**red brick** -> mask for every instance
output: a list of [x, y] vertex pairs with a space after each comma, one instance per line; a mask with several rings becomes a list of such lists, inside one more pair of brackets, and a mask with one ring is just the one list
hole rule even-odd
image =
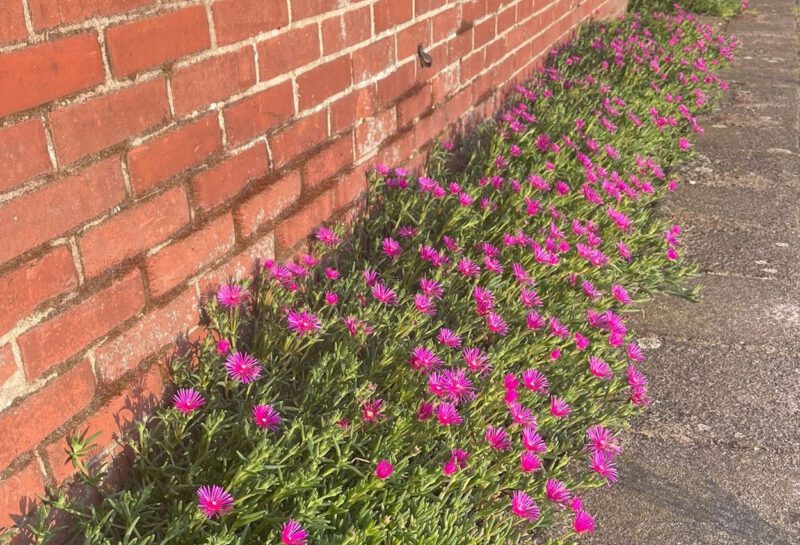
[[473, 29], [473, 46], [474, 50], [478, 50], [490, 41], [495, 37], [495, 27], [496, 17], [493, 16], [488, 19], [475, 25]]
[[347, 165], [353, 163], [353, 137], [352, 133], [347, 133], [323, 149], [307, 161], [303, 167], [303, 182], [306, 189], [313, 187], [332, 176]]
[[144, 289], [140, 272], [136, 270], [127, 276], [82, 302], [58, 314], [20, 336], [18, 340], [26, 376], [29, 381], [36, 380], [46, 373], [51, 367], [70, 358], [96, 339], [104, 335], [140, 311], [144, 306]]
[[445, 98], [452, 94], [458, 88], [460, 81], [460, 64], [454, 64], [439, 72], [431, 81], [432, 103], [437, 104], [443, 102]]
[[249, 45], [233, 52], [213, 57], [182, 68], [176, 71], [171, 80], [173, 99], [176, 115], [183, 116], [195, 110], [203, 109], [212, 103], [223, 100], [247, 89], [256, 83], [254, 53]]
[[461, 4], [462, 12], [462, 17], [465, 22], [472, 22], [483, 17], [487, 14], [486, 4], [486, 0], [466, 0]]
[[220, 44], [226, 44], [246, 39], [261, 33], [277, 29], [288, 24], [288, 11], [287, 0], [270, 0], [268, 9], [262, 0], [222, 0], [215, 2], [212, 6], [213, 16], [217, 38]]
[[149, 290], [153, 297], [160, 297], [177, 286], [184, 280], [208, 265], [221, 258], [231, 250], [235, 243], [233, 220], [229, 214], [225, 214], [198, 231], [185, 238], [165, 247], [155, 254], [147, 258], [145, 262], [149, 281]]
[[59, 246], [41, 258], [30, 261], [11, 271], [0, 276], [0, 298], [3, 302], [3, 312], [0, 316], [0, 335], [4, 334], [20, 319], [26, 316], [41, 303], [64, 292], [77, 287], [78, 279], [71, 253], [66, 246]]
[[485, 58], [485, 50], [480, 50], [461, 59], [460, 66], [461, 81], [466, 82], [472, 79], [483, 70]]
[[[121, 439], [128, 437], [135, 431], [135, 424], [154, 411], [161, 401], [163, 385], [158, 366], [153, 366], [145, 376], [135, 380], [121, 393], [113, 397], [87, 420], [77, 426], [76, 431], [80, 433], [86, 432], [88, 437], [100, 431], [99, 435], [94, 442], [102, 448], [114, 443], [119, 443]], [[45, 448], [46, 457], [53, 472], [57, 485], [61, 485], [68, 478], [76, 472], [68, 458], [67, 451], [68, 444], [65, 435]]]
[[371, 43], [357, 50], [352, 53], [353, 75], [354, 83], [358, 83], [369, 79], [376, 74], [395, 64], [395, 44], [394, 37], [387, 37], [379, 41]]
[[416, 63], [418, 58], [418, 45], [422, 45], [427, 48], [431, 42], [431, 19], [426, 19], [410, 26], [396, 33], [397, 53], [398, 63], [411, 57]]
[[79, 22], [90, 18], [111, 15], [154, 4], [154, 0], [28, 0], [33, 25], [36, 30], [54, 27], [59, 25]]
[[253, 180], [266, 175], [269, 170], [268, 158], [265, 144], [260, 142], [252, 147], [238, 154], [228, 158], [221, 163], [193, 177], [192, 184], [195, 206], [206, 211], [210, 210], [237, 194]]
[[295, 171], [276, 181], [243, 203], [236, 209], [235, 218], [239, 231], [245, 239], [250, 237], [264, 225], [272, 221], [296, 202], [300, 194], [301, 188], [300, 174]]
[[416, 67], [416, 61], [410, 61], [401, 66], [382, 79], [377, 82], [378, 95], [381, 103], [386, 104], [393, 102], [401, 95], [411, 88], [414, 84]]
[[292, 85], [290, 81], [286, 81], [259, 93], [243, 99], [225, 108], [224, 112], [225, 124], [229, 143], [235, 144], [244, 142], [261, 135], [271, 128], [291, 118], [294, 114], [294, 106]]
[[86, 155], [106, 148], [134, 136], [147, 129], [165, 122], [170, 116], [164, 79], [157, 79], [92, 99], [84, 103], [68, 106], [53, 112], [49, 115], [54, 138], [55, 147], [60, 164], [69, 164]]
[[270, 148], [272, 153], [273, 164], [275, 169], [280, 169], [306, 150], [315, 146], [327, 138], [327, 117], [326, 112], [323, 110], [305, 117], [297, 121], [276, 134], [269, 139]]
[[378, 33], [406, 22], [412, 19], [413, 15], [413, 0], [378, 0], [373, 6], [375, 32]]
[[517, 5], [512, 5], [497, 14], [497, 31], [498, 35], [502, 34], [516, 23], [517, 17]]
[[471, 32], [466, 32], [458, 34], [447, 42], [448, 56], [449, 59], [461, 59], [472, 51], [472, 37]]
[[0, 239], [3, 243], [0, 247], [0, 263], [8, 260], [72, 229], [91, 219], [120, 202], [125, 197], [124, 184], [119, 159], [112, 158], [89, 168], [77, 174], [58, 180], [38, 190], [30, 192], [8, 202], [0, 208]]
[[276, 231], [276, 240], [282, 252], [286, 252], [296, 246], [299, 242], [308, 237], [315, 228], [331, 217], [333, 210], [333, 191], [329, 190], [319, 196], [286, 219], [280, 222]]
[[112, 73], [117, 77], [127, 76], [146, 69], [155, 67], [210, 47], [210, 37], [206, 12], [204, 6], [192, 6], [187, 8], [108, 28], [106, 32], [106, 44], [108, 48]]
[[355, 90], [330, 105], [330, 116], [331, 134], [334, 135], [352, 127], [356, 121], [372, 115], [375, 111], [378, 103], [378, 98], [377, 85], [373, 83]]
[[292, 14], [292, 18], [293, 22], [329, 11], [335, 10], [339, 5], [338, 0], [291, 0]]
[[439, 108], [434, 110], [431, 114], [419, 119], [419, 121], [414, 125], [415, 141], [415, 145], [418, 150], [430, 141], [446, 127], [445, 109]]
[[0, 89], [3, 89], [3, 99], [0, 103], [0, 117], [31, 108], [94, 86], [103, 82], [105, 77], [99, 44], [96, 33], [85, 33], [19, 49], [0, 55]]
[[[14, 440], [5, 445], [0, 451], [0, 472], [4, 469], [16, 458], [32, 448], [84, 408], [89, 405], [95, 393], [94, 380], [89, 360], [85, 360], [75, 367], [64, 373], [38, 391], [34, 393], [12, 408], [0, 413], [0, 430], [14, 430]], [[31, 422], [31, 418], [35, 414], [35, 426]]]
[[261, 81], [265, 81], [286, 73], [320, 58], [319, 32], [316, 23], [302, 28], [290, 30], [258, 44], [259, 66], [259, 76]]
[[136, 322], [133, 327], [116, 338], [107, 342], [95, 350], [96, 364], [102, 382], [113, 382], [135, 367], [144, 359], [155, 354], [167, 345], [173, 343], [189, 329], [196, 324], [199, 316], [195, 289], [191, 287], [182, 292], [164, 306], [153, 310]]
[[398, 103], [397, 108], [398, 126], [405, 126], [418, 117], [430, 108], [432, 104], [431, 90], [431, 86], [427, 84], [423, 84], [412, 93]]
[[165, 181], [188, 168], [202, 162], [209, 156], [222, 148], [222, 135], [217, 115], [212, 113], [183, 126], [172, 130], [128, 152], [128, 164], [131, 183], [135, 193], [140, 194]]
[[327, 55], [334, 53], [352, 45], [369, 39], [371, 35], [371, 15], [369, 5], [346, 12], [340, 16], [333, 17], [325, 20], [321, 23], [322, 35], [323, 53]]
[[409, 157], [413, 154], [415, 149], [413, 128], [409, 128], [398, 132], [397, 137], [392, 140], [391, 144], [381, 149], [376, 157], [375, 162], [399, 166], [404, 165]]
[[274, 258], [274, 233], [268, 233], [258, 238], [243, 251], [224, 261], [222, 265], [205, 274], [197, 280], [201, 293], [206, 294], [216, 290], [218, 286], [232, 278], [236, 279], [248, 276], [261, 269], [264, 260]]
[[336, 209], [340, 209], [352, 203], [359, 197], [368, 190], [368, 185], [366, 175], [363, 167], [358, 167], [338, 182], [334, 189], [334, 205]]
[[0, 0], [0, 44], [12, 42], [21, 40], [27, 37], [27, 31], [24, 18], [24, 13], [21, 0]]
[[7, 380], [17, 371], [16, 363], [13, 354], [11, 344], [6, 344], [0, 348], [0, 387], [2, 387]]
[[36, 460], [32, 460], [24, 467], [0, 482], [0, 527], [12, 527], [20, 515], [27, 515], [32, 511], [38, 497], [44, 495], [45, 485], [43, 476]]
[[0, 178], [0, 192], [12, 189], [21, 183], [31, 178], [51, 171], [52, 168], [47, 149], [43, 123], [38, 119], [31, 120], [0, 129], [0, 170], [3, 174]]
[[356, 156], [360, 157], [377, 148], [387, 138], [395, 133], [397, 126], [396, 111], [393, 106], [377, 115], [366, 119], [364, 123], [358, 126], [356, 130]]
[[311, 107], [344, 90], [350, 86], [352, 81], [349, 55], [344, 55], [297, 76], [297, 81], [299, 97], [299, 106], [301, 110]]
[[432, 43], [437, 43], [455, 33], [461, 24], [460, 11], [457, 6], [453, 6], [434, 16], [432, 20]]
[[446, 4], [448, 0], [415, 0], [415, 14], [418, 18], [420, 15], [438, 8]]
[[95, 277], [109, 268], [137, 254], [162, 242], [189, 222], [189, 213], [188, 202], [182, 187], [176, 187], [157, 196], [113, 216], [103, 223], [94, 227], [80, 238], [79, 245], [83, 260], [85, 274], [89, 277]]

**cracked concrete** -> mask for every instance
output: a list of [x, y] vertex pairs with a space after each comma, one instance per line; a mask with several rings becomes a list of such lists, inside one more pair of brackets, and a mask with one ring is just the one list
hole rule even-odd
[[737, 63], [724, 74], [732, 88], [718, 108], [703, 120], [707, 131], [698, 140], [695, 159], [680, 169], [683, 186], [663, 208], [685, 228], [686, 254], [700, 266], [703, 295], [699, 304], [669, 297], [658, 297], [632, 320], [646, 348], [654, 407], [636, 420], [625, 438], [626, 450], [619, 460], [620, 482], [613, 488], [589, 494], [586, 504], [598, 516], [598, 532], [586, 542], [596, 545], [800, 545], [800, 197], [800, 145], [798, 35], [798, 9], [794, 0], [753, 0], [753, 13], [731, 20], [727, 30], [743, 40]]

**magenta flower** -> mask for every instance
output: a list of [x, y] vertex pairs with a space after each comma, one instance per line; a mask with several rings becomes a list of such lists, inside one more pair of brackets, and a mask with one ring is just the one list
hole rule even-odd
[[635, 387], [643, 387], [647, 385], [648, 381], [645, 375], [640, 372], [633, 364], [629, 364], [627, 368], [627, 372], [628, 382], [630, 386]]
[[503, 386], [505, 390], [516, 390], [519, 386], [519, 380], [515, 374], [511, 373], [506, 373], [503, 378]]
[[371, 287], [372, 294], [379, 302], [390, 305], [394, 305], [397, 304], [397, 294], [392, 289], [387, 287], [383, 284], [378, 282]]
[[258, 427], [275, 432], [280, 428], [281, 422], [281, 416], [271, 405], [255, 405], [252, 409], [252, 415], [254, 421]]
[[328, 279], [332, 280], [336, 280], [340, 278], [340, 276], [341, 276], [339, 271], [333, 268], [329, 267], [328, 266], [325, 270], [325, 275]]
[[577, 350], [583, 350], [587, 348], [590, 342], [588, 338], [578, 332], [573, 333], [573, 337]]
[[203, 514], [209, 519], [219, 517], [232, 510], [234, 501], [233, 497], [220, 486], [215, 485], [211, 486], [201, 486], [196, 492], [200, 509]]
[[433, 403], [427, 402], [423, 400], [420, 403], [417, 416], [419, 421], [424, 421], [432, 417], [434, 411], [434, 407]]
[[400, 256], [402, 252], [402, 248], [400, 244], [395, 240], [391, 238], [385, 238], [382, 243], [382, 248], [384, 253], [393, 260], [395, 260]]
[[261, 368], [258, 360], [251, 355], [243, 352], [236, 352], [228, 356], [225, 365], [229, 376], [233, 379], [245, 384], [247, 384], [255, 380], [260, 376]]
[[681, 152], [682, 151], [686, 151], [690, 150], [692, 146], [690, 142], [687, 138], [683, 137], [682, 136], [679, 140], [678, 146]]
[[538, 471], [542, 469], [542, 464], [541, 460], [534, 452], [530, 451], [526, 451], [521, 454], [520, 462], [520, 466], [521, 470], [525, 473], [530, 473]]
[[289, 519], [283, 526], [281, 535], [282, 545], [306, 545], [308, 534], [306, 530], [294, 519]]
[[419, 279], [419, 287], [422, 292], [427, 296], [431, 298], [437, 299], [441, 299], [444, 293], [444, 292], [440, 284], [436, 281], [424, 278]]
[[227, 354], [230, 348], [230, 342], [226, 339], [221, 339], [216, 343], [216, 348], [219, 354]]
[[418, 346], [412, 352], [411, 357], [409, 362], [412, 368], [423, 373], [428, 373], [436, 369], [442, 365], [442, 360], [431, 351], [424, 347]]
[[632, 342], [626, 346], [626, 352], [628, 357], [632, 360], [637, 362], [641, 362], [645, 360], [644, 354], [639, 346], [636, 343]]
[[391, 476], [394, 470], [394, 466], [386, 459], [381, 459], [377, 464], [375, 470], [375, 474], [378, 479], [384, 480]]
[[444, 426], [461, 424], [463, 420], [454, 405], [450, 403], [439, 403], [437, 411], [437, 417], [440, 424]]
[[176, 408], [185, 414], [189, 414], [200, 407], [205, 404], [205, 400], [200, 393], [193, 389], [179, 389], [173, 397], [173, 403]]
[[383, 408], [383, 399], [376, 399], [365, 402], [362, 407], [362, 418], [365, 423], [375, 422], [381, 420], [384, 416], [382, 412]]
[[510, 413], [515, 423], [519, 424], [524, 427], [536, 427], [536, 419], [531, 410], [517, 402], [511, 402], [507, 404]]
[[431, 316], [436, 314], [436, 307], [434, 302], [426, 296], [422, 294], [416, 294], [414, 298], [415, 306], [417, 310], [423, 314]]
[[612, 456], [618, 454], [622, 450], [612, 432], [608, 429], [599, 425], [588, 427], [586, 434], [589, 441], [588, 446], [589, 450], [603, 452]]
[[446, 370], [442, 376], [442, 385], [446, 396], [456, 404], [465, 401], [470, 401], [476, 397], [475, 389], [470, 379], [466, 375], [463, 369], [458, 368], [453, 370]]
[[527, 389], [539, 393], [544, 394], [548, 394], [549, 383], [545, 375], [537, 369], [528, 369], [522, 373], [523, 383]]
[[453, 449], [451, 452], [451, 457], [443, 466], [443, 472], [446, 476], [450, 476], [467, 466], [467, 461], [469, 457], [469, 453], [461, 449]]
[[506, 451], [510, 449], [512, 445], [512, 443], [505, 430], [501, 427], [488, 426], [485, 435], [485, 439], [493, 449], [501, 451]]
[[480, 373], [488, 372], [491, 368], [487, 355], [477, 348], [465, 348], [462, 352], [462, 356], [468, 368], [471, 372]]
[[219, 287], [216, 294], [217, 300], [221, 305], [227, 308], [234, 308], [248, 300], [248, 292], [241, 286], [234, 284], [227, 284]]
[[460, 260], [456, 265], [456, 269], [462, 276], [469, 277], [477, 277], [480, 273], [480, 266], [469, 259], [465, 257]]
[[533, 331], [539, 330], [544, 327], [545, 323], [544, 319], [535, 311], [531, 311], [526, 317], [526, 324], [529, 329]]
[[461, 343], [461, 338], [457, 334], [450, 330], [445, 328], [441, 328], [437, 336], [437, 341], [442, 344], [450, 348], [456, 349], [460, 347]]
[[596, 525], [594, 518], [588, 513], [584, 511], [577, 511], [573, 521], [573, 529], [578, 534], [591, 533], [595, 531]]
[[545, 454], [548, 448], [546, 443], [534, 427], [523, 428], [522, 435], [523, 447], [528, 451], [538, 454]]
[[328, 305], [333, 305], [337, 304], [339, 300], [339, 296], [336, 292], [326, 291], [324, 296], [325, 302]]
[[337, 246], [341, 241], [341, 240], [337, 234], [329, 228], [325, 227], [320, 227], [316, 233], [316, 238], [325, 245], [331, 247]]
[[524, 307], [538, 307], [543, 304], [541, 299], [535, 290], [530, 290], [522, 287], [521, 293], [520, 300]]
[[566, 401], [560, 398], [556, 397], [551, 397], [550, 411], [553, 416], [557, 418], [563, 418], [570, 414], [572, 410], [569, 406]]
[[588, 358], [589, 365], [589, 369], [592, 375], [602, 380], [609, 380], [613, 378], [614, 374], [612, 369], [608, 363], [599, 357], [593, 355]]
[[592, 453], [590, 461], [590, 466], [591, 470], [605, 478], [610, 484], [616, 483], [618, 478], [618, 473], [613, 458], [604, 452], [597, 450]]
[[534, 521], [540, 517], [540, 510], [539, 508], [531, 497], [523, 491], [515, 491], [512, 496], [512, 503], [511, 507], [513, 514], [527, 520]]
[[313, 314], [307, 311], [302, 311], [298, 312], [292, 308], [287, 315], [288, 328], [293, 331], [299, 336], [303, 336], [307, 334], [321, 329], [321, 321]]
[[508, 326], [501, 316], [491, 311], [486, 318], [486, 323], [490, 331], [501, 336], [505, 336], [508, 332]]
[[566, 504], [571, 499], [571, 495], [568, 489], [564, 483], [555, 479], [547, 479], [545, 489], [547, 498], [554, 503]]
[[625, 305], [630, 304], [632, 300], [627, 291], [622, 285], [618, 284], [614, 284], [611, 289], [612, 294], [615, 299], [621, 303]]

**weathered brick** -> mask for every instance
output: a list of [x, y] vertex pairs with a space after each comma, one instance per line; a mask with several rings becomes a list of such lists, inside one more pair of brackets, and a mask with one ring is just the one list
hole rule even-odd
[[33, 26], [38, 30], [58, 26], [63, 24], [76, 23], [87, 19], [115, 14], [154, 4], [155, 0], [28, 0]]
[[327, 116], [324, 110], [302, 118], [269, 138], [269, 142], [272, 155], [274, 169], [280, 169], [304, 151], [317, 145], [327, 137]]
[[268, 10], [262, 0], [222, 0], [214, 3], [212, 7], [213, 16], [217, 38], [220, 44], [226, 44], [246, 39], [261, 33], [277, 29], [288, 24], [288, 11], [287, 0], [271, 0]]
[[184, 170], [205, 160], [208, 156], [222, 148], [222, 135], [217, 115], [212, 113], [183, 126], [171, 130], [130, 151], [128, 155], [128, 165], [132, 187], [135, 193], [140, 194], [165, 181]]
[[376, 110], [378, 103], [378, 96], [377, 85], [373, 83], [355, 90], [349, 94], [330, 104], [330, 133], [334, 135], [349, 129], [354, 125], [356, 121], [372, 115]]
[[375, 32], [378, 33], [404, 23], [412, 19], [413, 15], [413, 0], [378, 0], [373, 6], [373, 11]]
[[21, 335], [18, 340], [26, 376], [29, 381], [36, 380], [46, 373], [51, 367], [70, 358], [96, 339], [104, 335], [140, 311], [144, 306], [144, 289], [140, 271], [134, 270], [130, 274], [89, 298], [74, 306], [57, 314], [53, 317]]
[[291, 0], [292, 14], [292, 20], [297, 21], [336, 9], [339, 5], [338, 0]]
[[495, 29], [496, 17], [493, 16], [475, 25], [473, 29], [473, 46], [474, 50], [478, 50], [490, 41], [495, 37]]
[[21, 183], [38, 175], [50, 172], [52, 168], [47, 149], [43, 123], [38, 119], [33, 119], [21, 123], [0, 129], [0, 192], [12, 189]]
[[368, 190], [368, 186], [367, 179], [364, 167], [359, 167], [343, 177], [336, 185], [334, 189], [334, 206], [337, 210], [349, 205]]
[[364, 120], [365, 122], [357, 127], [356, 132], [356, 155], [360, 157], [377, 148], [387, 138], [395, 133], [397, 126], [396, 111], [394, 107], [390, 107], [379, 114]]
[[393, 102], [414, 85], [416, 69], [416, 60], [407, 62], [399, 67], [377, 82], [377, 89], [379, 98], [381, 103], [386, 104]]
[[418, 58], [418, 45], [422, 45], [427, 48], [431, 42], [431, 19], [425, 19], [399, 31], [396, 33], [397, 55], [398, 63], [406, 59], [411, 58], [416, 62]]
[[254, 54], [252, 47], [248, 45], [233, 52], [213, 57], [178, 69], [171, 79], [171, 85], [176, 115], [183, 116], [193, 111], [202, 109], [215, 102], [223, 100], [233, 95], [245, 91], [256, 82]]
[[125, 197], [124, 184], [119, 159], [113, 158], [88, 168], [80, 173], [64, 178], [12, 200], [0, 207], [0, 240], [4, 241], [0, 246], [0, 264], [74, 228], [91, 219], [120, 202]]
[[163, 241], [189, 222], [189, 212], [187, 198], [182, 187], [176, 187], [117, 214], [86, 232], [78, 241], [83, 260], [85, 274], [89, 277], [95, 277], [117, 264]]
[[0, 301], [3, 301], [3, 311], [0, 315], [0, 335], [4, 334], [20, 319], [26, 316], [42, 302], [74, 288], [79, 284], [71, 253], [66, 246], [59, 246], [42, 257], [25, 263], [17, 268], [0, 276]]
[[113, 382], [135, 367], [143, 360], [155, 354], [168, 344], [172, 344], [189, 329], [195, 325], [198, 319], [198, 307], [195, 289], [191, 287], [184, 290], [164, 306], [151, 311], [139, 320], [129, 329], [116, 338], [108, 341], [94, 351], [98, 373], [103, 382]]
[[309, 236], [316, 227], [331, 217], [333, 210], [333, 190], [328, 190], [300, 209], [288, 218], [280, 222], [276, 231], [276, 241], [281, 252], [286, 253], [301, 241]]
[[306, 189], [314, 187], [340, 170], [353, 162], [353, 133], [347, 133], [330, 144], [307, 161], [303, 166], [303, 184]]
[[89, 100], [85, 103], [72, 105], [57, 110], [49, 114], [57, 156], [62, 164], [69, 164], [88, 154], [101, 150], [136, 135], [145, 130], [165, 122], [170, 117], [166, 89], [166, 83], [161, 77], [153, 80]]
[[28, 515], [33, 509], [38, 497], [43, 496], [45, 491], [45, 484], [43, 476], [36, 460], [32, 460], [22, 468], [0, 482], [0, 527], [13, 527], [18, 516]]
[[194, 176], [191, 182], [195, 206], [206, 211], [210, 210], [232, 197], [248, 185], [251, 181], [266, 175], [269, 170], [268, 158], [265, 144], [260, 142], [250, 148], [224, 160], [219, 164]]
[[256, 232], [264, 225], [272, 221], [297, 201], [301, 191], [301, 182], [299, 173], [295, 171], [274, 182], [236, 208], [235, 217], [238, 228], [243, 237], [248, 238]]
[[7, 380], [17, 371], [17, 368], [11, 345], [12, 344], [8, 343], [0, 347], [0, 387], [2, 387]]
[[106, 44], [108, 48], [112, 73], [117, 77], [128, 76], [137, 72], [163, 64], [210, 47], [210, 37], [206, 12], [204, 6], [192, 6], [145, 19], [108, 28], [106, 32]]
[[[13, 460], [35, 446], [90, 403], [95, 393], [94, 378], [89, 360], [84, 361], [56, 378], [40, 390], [32, 394], [13, 407], [0, 413], [0, 430], [14, 430], [14, 440], [0, 449], [0, 471], [4, 470]], [[31, 416], [35, 414], [35, 425], [31, 425]]]
[[240, 279], [250, 275], [261, 269], [264, 259], [274, 259], [274, 233], [268, 233], [257, 238], [242, 251], [224, 262], [218, 267], [201, 276], [198, 280], [198, 286], [203, 294], [215, 291], [219, 285], [232, 279]]
[[259, 76], [262, 82], [284, 74], [320, 58], [319, 32], [316, 23], [300, 28], [290, 30], [258, 44], [259, 66]]
[[24, 18], [24, 12], [21, 0], [0, 0], [0, 44], [8, 43], [18, 41], [27, 37], [27, 31]]
[[311, 107], [344, 90], [350, 86], [352, 82], [350, 60], [349, 54], [330, 61], [304, 73], [297, 77], [299, 100], [299, 106], [301, 110]]
[[353, 77], [354, 83], [358, 83], [371, 78], [380, 72], [395, 64], [395, 42], [394, 37], [387, 37], [383, 39], [369, 44], [357, 50], [352, 53]]
[[462, 23], [458, 6], [455, 5], [435, 15], [432, 20], [432, 43], [437, 43], [455, 33]]
[[153, 297], [160, 297], [177, 286], [184, 280], [208, 265], [223, 257], [234, 247], [235, 241], [233, 222], [231, 214], [225, 214], [194, 233], [161, 249], [158, 253], [148, 257], [145, 262], [149, 281], [149, 290]]
[[428, 12], [438, 8], [446, 4], [448, 0], [415, 0], [415, 16], [419, 17], [421, 15]]
[[324, 20], [321, 24], [323, 53], [327, 55], [334, 53], [352, 45], [368, 39], [371, 35], [371, 15], [369, 5], [361, 8], [348, 11], [341, 15]]
[[252, 139], [262, 134], [271, 128], [291, 118], [294, 113], [293, 91], [291, 81], [286, 81], [259, 93], [243, 99], [228, 106], [224, 111], [225, 124], [229, 143], [236, 144]]
[[504, 33], [516, 23], [517, 19], [517, 5], [511, 5], [498, 13], [497, 20], [497, 32], [499, 35]]
[[84, 33], [19, 49], [0, 55], [0, 89], [3, 89], [3, 98], [0, 102], [0, 117], [31, 108], [94, 86], [104, 81], [104, 72], [98, 39], [96, 33]]
[[454, 64], [449, 66], [437, 74], [431, 81], [431, 91], [433, 104], [439, 104], [444, 101], [446, 97], [450, 96], [459, 87], [460, 77], [460, 64]]
[[424, 84], [419, 86], [416, 90], [398, 103], [397, 108], [398, 126], [405, 126], [425, 112], [432, 106], [431, 85]]

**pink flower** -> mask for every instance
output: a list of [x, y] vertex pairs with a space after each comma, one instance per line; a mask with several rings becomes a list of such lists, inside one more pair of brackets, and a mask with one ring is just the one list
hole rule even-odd
[[253, 419], [257, 426], [274, 432], [278, 431], [281, 424], [281, 417], [277, 411], [270, 405], [255, 405], [252, 409], [252, 413]]
[[598, 425], [587, 428], [586, 434], [589, 441], [588, 447], [590, 451], [594, 451], [603, 452], [612, 456], [618, 454], [622, 450], [612, 432], [603, 426]]
[[596, 525], [594, 518], [588, 513], [584, 511], [577, 511], [573, 521], [573, 529], [578, 534], [591, 533], [595, 531]]
[[427, 296], [431, 298], [437, 299], [441, 299], [444, 293], [441, 285], [437, 282], [431, 279], [421, 278], [419, 281], [419, 287], [422, 292]]
[[226, 339], [221, 339], [217, 342], [216, 347], [217, 351], [221, 354], [225, 354], [229, 352], [230, 346], [230, 342]]
[[627, 372], [628, 382], [630, 386], [637, 387], [643, 387], [647, 385], [648, 381], [645, 375], [640, 372], [633, 364], [629, 364], [627, 368]]
[[506, 323], [500, 315], [493, 312], [490, 312], [486, 318], [486, 323], [490, 331], [501, 336], [505, 336], [508, 332], [508, 327]]
[[568, 489], [564, 483], [555, 479], [547, 479], [545, 489], [547, 498], [554, 503], [566, 504], [571, 499], [571, 495]]
[[424, 347], [419, 346], [413, 349], [409, 363], [413, 369], [424, 373], [428, 373], [436, 369], [443, 364], [442, 360], [431, 351]]
[[362, 407], [362, 418], [365, 423], [375, 422], [381, 420], [384, 416], [382, 412], [383, 406], [383, 399], [376, 399], [365, 402]]
[[237, 352], [229, 355], [226, 361], [225, 366], [231, 378], [245, 384], [252, 382], [260, 376], [261, 368], [258, 360], [251, 355], [243, 352]]
[[520, 466], [521, 470], [525, 473], [530, 473], [538, 471], [542, 469], [542, 464], [541, 460], [534, 452], [530, 451], [526, 451], [521, 454], [520, 461]]
[[569, 406], [566, 401], [560, 398], [556, 397], [551, 397], [550, 411], [553, 416], [557, 418], [563, 418], [570, 414], [572, 410]]
[[535, 311], [531, 311], [526, 317], [526, 324], [529, 329], [534, 331], [540, 329], [544, 327], [545, 323], [544, 319]]
[[631, 303], [631, 299], [626, 289], [622, 285], [618, 284], [614, 284], [611, 289], [612, 294], [614, 298], [622, 304], [626, 305]]
[[302, 336], [315, 331], [321, 329], [321, 321], [313, 314], [307, 311], [298, 312], [292, 308], [287, 315], [287, 320], [289, 329], [295, 332], [297, 335]]
[[437, 341], [442, 344], [450, 348], [456, 349], [460, 347], [461, 343], [460, 337], [452, 331], [445, 328], [441, 328], [437, 336]]
[[484, 315], [493, 309], [494, 303], [494, 296], [492, 292], [479, 286], [475, 286], [473, 289], [472, 296], [476, 303], [476, 310], [479, 315]]
[[443, 374], [442, 384], [446, 396], [456, 404], [474, 399], [476, 396], [475, 389], [470, 379], [465, 374], [463, 369], [458, 368], [453, 370], [446, 370]]
[[200, 393], [193, 389], [179, 389], [173, 397], [173, 403], [176, 408], [185, 414], [189, 414], [200, 407], [205, 404], [205, 400]]
[[339, 300], [339, 296], [336, 292], [327, 291], [325, 294], [325, 300], [326, 304], [331, 305], [335, 305]]
[[227, 308], [231, 308], [236, 307], [248, 300], [248, 292], [241, 286], [234, 284], [227, 284], [219, 287], [216, 294], [217, 300], [221, 305]]
[[333, 268], [329, 267], [325, 269], [325, 275], [328, 279], [332, 280], [336, 280], [340, 278], [340, 272]]
[[434, 407], [433, 403], [427, 402], [423, 400], [420, 403], [417, 416], [419, 421], [424, 421], [432, 417], [434, 411]]
[[493, 449], [501, 451], [506, 451], [510, 449], [512, 444], [510, 439], [507, 435], [506, 431], [501, 427], [488, 426], [485, 435], [485, 439]]
[[306, 545], [308, 534], [306, 530], [294, 519], [289, 519], [283, 526], [281, 535], [282, 545]]
[[341, 241], [338, 235], [330, 229], [326, 227], [320, 227], [316, 233], [316, 238], [325, 245], [331, 247], [337, 246]]
[[416, 309], [423, 314], [431, 316], [436, 314], [436, 307], [434, 302], [423, 294], [416, 294], [414, 300]]
[[522, 288], [520, 298], [520, 300], [525, 307], [537, 307], [542, 305], [542, 301], [535, 290], [530, 290], [526, 288]]
[[221, 487], [217, 485], [211, 486], [201, 486], [196, 492], [200, 509], [203, 514], [209, 519], [219, 517], [232, 510], [234, 501], [233, 497]]
[[507, 404], [510, 413], [514, 421], [524, 427], [536, 426], [536, 419], [531, 410], [516, 402], [512, 402]]
[[523, 429], [522, 436], [523, 447], [528, 451], [538, 454], [542, 454], [546, 453], [548, 448], [546, 443], [537, 431], [535, 427], [528, 427]]
[[391, 476], [394, 470], [394, 466], [386, 459], [381, 459], [377, 464], [375, 470], [375, 474], [378, 479], [384, 480]]
[[667, 255], [667, 259], [671, 261], [675, 261], [679, 259], [680, 256], [678, 252], [675, 248], [669, 247], [666, 254]]
[[400, 244], [395, 240], [391, 238], [385, 238], [382, 243], [383, 252], [394, 261], [402, 254], [402, 248]]
[[688, 151], [690, 150], [692, 146], [690, 142], [687, 138], [683, 137], [679, 138], [678, 146], [680, 151]]
[[480, 266], [465, 257], [458, 262], [456, 266], [457, 271], [463, 276], [468, 277], [477, 277], [480, 273]]
[[391, 305], [395, 305], [397, 302], [397, 295], [392, 289], [387, 287], [383, 284], [377, 281], [371, 288], [373, 296], [380, 302], [386, 304]]
[[589, 365], [589, 369], [592, 375], [603, 380], [609, 380], [613, 378], [614, 374], [612, 369], [608, 363], [599, 357], [593, 355], [588, 358]]
[[617, 470], [612, 457], [604, 452], [597, 450], [592, 453], [590, 461], [590, 468], [603, 477], [611, 484], [616, 483], [618, 476]]
[[503, 386], [505, 390], [514, 390], [518, 388], [519, 384], [519, 380], [515, 374], [511, 373], [506, 373], [503, 378]]
[[603, 294], [589, 281], [585, 279], [582, 283], [582, 286], [584, 293], [589, 299], [594, 300], [600, 298]]
[[522, 373], [523, 382], [526, 388], [532, 391], [543, 394], [547, 394], [549, 386], [548, 380], [544, 374], [538, 370], [534, 369], [528, 369]]
[[467, 366], [470, 371], [478, 373], [488, 372], [491, 367], [487, 356], [479, 348], [465, 348], [462, 352], [462, 357]]
[[639, 346], [636, 343], [632, 342], [626, 346], [626, 352], [628, 357], [632, 360], [637, 362], [641, 362], [645, 360], [644, 354]]
[[583, 350], [587, 348], [590, 342], [588, 338], [578, 332], [573, 333], [573, 338], [576, 346], [579, 350]]
[[455, 406], [450, 403], [439, 403], [437, 411], [437, 417], [440, 424], [445, 426], [461, 424], [463, 421]]
[[512, 496], [512, 503], [511, 507], [513, 514], [527, 520], [534, 521], [540, 517], [540, 510], [532, 498], [523, 491], [515, 491]]

